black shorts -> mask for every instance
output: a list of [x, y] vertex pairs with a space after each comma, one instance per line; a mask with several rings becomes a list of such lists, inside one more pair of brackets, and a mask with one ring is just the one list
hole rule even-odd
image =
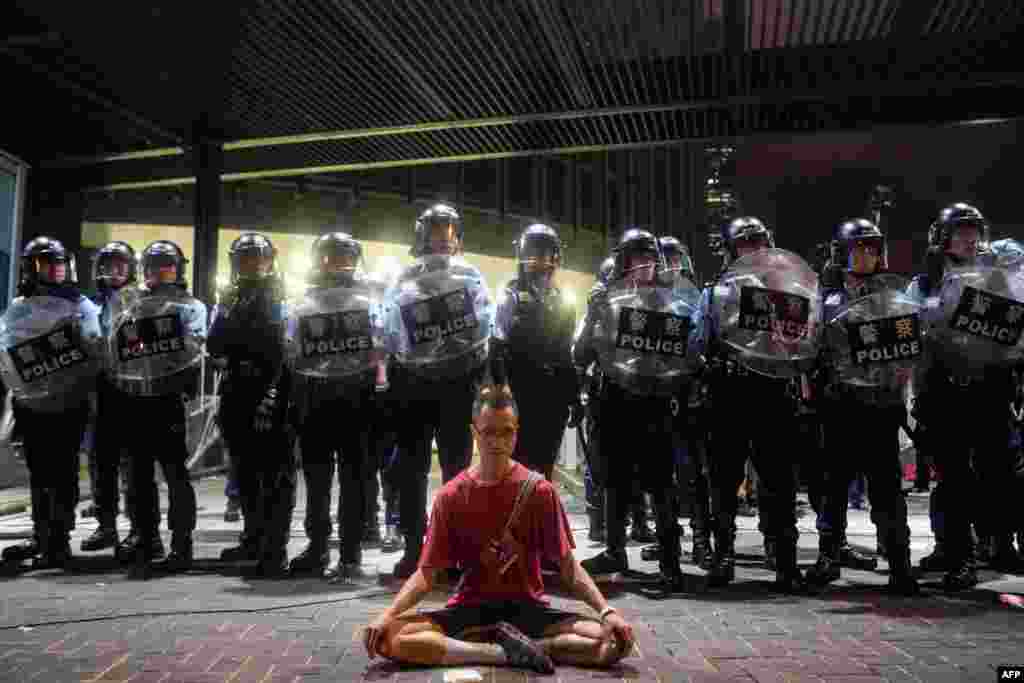
[[541, 638], [549, 627], [563, 623], [584, 620], [599, 621], [595, 618], [551, 608], [541, 604], [530, 602], [505, 602], [503, 603], [492, 603], [476, 606], [460, 606], [448, 607], [441, 610], [420, 613], [439, 626], [446, 636], [456, 638], [473, 634], [474, 631], [486, 632], [487, 628], [501, 622], [506, 622], [514, 626], [530, 638]]

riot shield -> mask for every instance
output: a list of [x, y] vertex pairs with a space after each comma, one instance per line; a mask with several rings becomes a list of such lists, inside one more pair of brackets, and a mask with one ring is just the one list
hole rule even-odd
[[296, 391], [307, 385], [326, 382], [365, 386], [371, 383], [377, 364], [385, 358], [380, 293], [365, 283], [357, 282], [354, 286], [310, 290], [305, 297], [292, 307], [285, 333], [286, 356], [296, 379]]
[[5, 383], [15, 398], [37, 410], [58, 412], [65, 407], [64, 398], [79, 396], [88, 391], [101, 367], [101, 352], [99, 340], [85, 336], [78, 321], [79, 307], [77, 303], [58, 297], [36, 296], [15, 299], [0, 318], [0, 368]]
[[107, 342], [108, 374], [113, 384], [122, 392], [139, 396], [159, 396], [188, 392], [196, 385], [204, 353], [204, 338], [193, 332], [190, 322], [197, 300], [184, 291], [158, 295], [142, 296], [130, 289], [119, 293], [112, 307], [112, 321]]
[[693, 318], [696, 309], [694, 304], [682, 298], [674, 287], [638, 287], [616, 281], [608, 289], [606, 305], [602, 306], [594, 325], [593, 340], [605, 378], [631, 393], [643, 396], [675, 396], [686, 379], [700, 370], [700, 360], [690, 351], [690, 338], [694, 331]]
[[394, 352], [399, 363], [414, 373], [436, 380], [467, 375], [483, 366], [494, 315], [493, 305], [484, 278], [478, 269], [461, 258], [429, 256], [420, 259], [404, 272], [390, 292], [387, 304]]
[[923, 327], [920, 302], [906, 295], [907, 281], [903, 277], [892, 275], [877, 275], [866, 281], [867, 293], [842, 305], [824, 325], [823, 351], [832, 373], [832, 380], [855, 391], [861, 400], [874, 404], [902, 404], [917, 367], [924, 359]]
[[711, 316], [717, 321], [719, 341], [734, 353], [737, 361], [754, 372], [771, 377], [787, 378], [796, 376], [812, 368], [818, 353], [821, 315], [818, 274], [799, 256], [784, 249], [761, 249], [736, 260], [714, 286], [711, 299]]
[[935, 360], [955, 374], [980, 378], [988, 368], [1010, 364], [1020, 360], [1024, 327], [1024, 274], [1018, 267], [982, 266], [953, 269], [944, 277], [937, 297], [933, 298], [925, 314], [926, 334], [929, 349], [935, 354]]

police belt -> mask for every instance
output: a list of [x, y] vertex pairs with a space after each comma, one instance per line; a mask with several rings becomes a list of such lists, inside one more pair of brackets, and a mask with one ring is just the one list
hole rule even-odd
[[322, 401], [328, 401], [340, 399], [355, 399], [367, 392], [374, 381], [375, 375], [375, 370], [368, 370], [343, 377], [321, 377], [295, 373], [293, 390], [296, 403], [306, 401], [312, 404]]
[[839, 399], [845, 401], [850, 401], [862, 404], [880, 407], [884, 406], [903, 405], [903, 398], [900, 393], [884, 387], [870, 386], [862, 386], [839, 382], [836, 386]]
[[235, 377], [246, 379], [261, 379], [266, 373], [261, 364], [254, 361], [244, 360], [246, 361], [237, 361], [229, 365], [228, 369], [230, 374]]
[[158, 378], [122, 377], [115, 374], [110, 375], [111, 383], [121, 392], [132, 396], [151, 397], [160, 397], [185, 393], [194, 390], [198, 383], [199, 377], [199, 358], [192, 365], [173, 374]]
[[417, 381], [440, 383], [469, 377], [480, 371], [486, 363], [487, 349], [485, 343], [460, 356], [439, 361], [427, 362], [398, 362], [397, 366], [401, 372], [405, 372], [415, 377]]

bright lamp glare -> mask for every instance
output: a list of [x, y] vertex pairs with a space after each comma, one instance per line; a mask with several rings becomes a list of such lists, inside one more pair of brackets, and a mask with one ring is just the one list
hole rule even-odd
[[568, 305], [574, 306], [577, 300], [576, 295], [572, 290], [567, 288], [562, 293], [563, 298]]
[[229, 278], [224, 275], [216, 275], [215, 282], [218, 288], [224, 288], [228, 286], [229, 282]]

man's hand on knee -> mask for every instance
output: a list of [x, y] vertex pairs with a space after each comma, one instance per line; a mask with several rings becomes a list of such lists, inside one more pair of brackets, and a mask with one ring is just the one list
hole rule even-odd
[[602, 638], [611, 645], [613, 654], [611, 660], [604, 663], [611, 664], [624, 658], [632, 653], [635, 643], [635, 638], [632, 626], [627, 622], [616, 612], [611, 612], [605, 616], [602, 622]]

